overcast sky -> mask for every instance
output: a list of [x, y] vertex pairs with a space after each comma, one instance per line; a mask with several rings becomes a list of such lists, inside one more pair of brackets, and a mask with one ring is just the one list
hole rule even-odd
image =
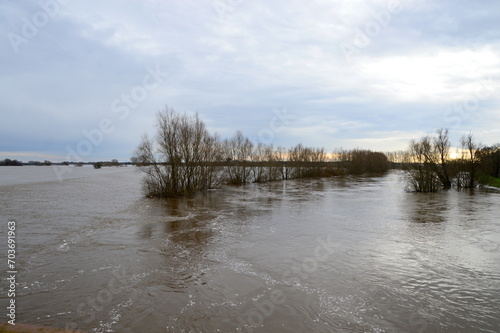
[[155, 114], [167, 105], [181, 112], [198, 113], [211, 131], [229, 138], [238, 129], [254, 141], [289, 147], [298, 143], [328, 149], [357, 147], [381, 151], [405, 149], [410, 139], [418, 138], [439, 128], [449, 128], [453, 143], [457, 145], [461, 135], [472, 131], [479, 142], [490, 145], [500, 141], [500, 1], [451, 1], [277, 0], [105, 1], [49, 0], [35, 1], [0, 0], [1, 61], [0, 90], [0, 157], [23, 160], [129, 160], [143, 133], [153, 133]]

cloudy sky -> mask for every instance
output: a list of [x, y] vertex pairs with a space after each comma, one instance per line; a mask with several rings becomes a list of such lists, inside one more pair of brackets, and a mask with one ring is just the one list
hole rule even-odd
[[229, 138], [238, 129], [254, 141], [290, 147], [298, 143], [328, 149], [357, 147], [382, 151], [405, 149], [409, 140], [433, 132], [438, 128], [449, 128], [453, 143], [458, 144], [460, 136], [472, 131], [479, 142], [490, 144], [500, 142], [500, 1], [424, 0], [335, 0], [193, 0], [189, 1], [131, 0], [90, 1], [68, 0], [46, 0], [36, 1], [0, 0], [1, 59], [0, 74], [0, 158], [16, 158], [20, 160], [129, 160], [143, 133], [153, 133], [155, 114], [167, 105], [181, 112], [198, 113], [211, 131]]

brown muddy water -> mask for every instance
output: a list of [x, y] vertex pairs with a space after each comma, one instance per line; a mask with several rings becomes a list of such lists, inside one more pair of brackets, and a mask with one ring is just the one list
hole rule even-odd
[[[93, 169], [89, 167], [74, 168], [59, 182], [51, 167], [25, 167], [0, 167], [1, 273], [7, 276], [7, 222], [16, 221], [17, 258], [17, 322], [79, 329], [89, 332], [500, 332], [500, 191], [491, 188], [461, 193], [454, 191], [431, 194], [405, 193], [400, 173], [393, 172], [381, 177], [353, 177], [279, 182], [222, 188], [189, 198], [162, 200], [142, 198], [139, 175], [132, 167]], [[8, 282], [2, 278], [1, 307], [6, 314]], [[2, 321], [9, 320], [2, 312]]]

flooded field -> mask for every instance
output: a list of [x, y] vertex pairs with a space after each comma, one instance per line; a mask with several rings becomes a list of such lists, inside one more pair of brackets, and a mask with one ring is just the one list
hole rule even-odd
[[[274, 182], [213, 190], [190, 198], [162, 200], [143, 198], [140, 188], [141, 175], [132, 167], [93, 169], [89, 167], [73, 168], [60, 182], [49, 167], [1, 167], [0, 172], [0, 214], [2, 238], [7, 239], [7, 221], [15, 221], [17, 234], [17, 322], [79, 329], [89, 332], [499, 332], [500, 325], [500, 190], [481, 189], [471, 192], [449, 191], [431, 194], [405, 193], [400, 173], [395, 171], [381, 177], [352, 177]], [[8, 282], [2, 278], [1, 307], [6, 309]], [[8, 250], [3, 239], [0, 248], [4, 264]]]

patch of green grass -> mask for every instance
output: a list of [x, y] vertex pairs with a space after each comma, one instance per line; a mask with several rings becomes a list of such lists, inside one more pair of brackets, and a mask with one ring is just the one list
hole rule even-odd
[[495, 178], [491, 176], [484, 176], [483, 180], [482, 182], [486, 185], [495, 187], [500, 188], [500, 178]]

